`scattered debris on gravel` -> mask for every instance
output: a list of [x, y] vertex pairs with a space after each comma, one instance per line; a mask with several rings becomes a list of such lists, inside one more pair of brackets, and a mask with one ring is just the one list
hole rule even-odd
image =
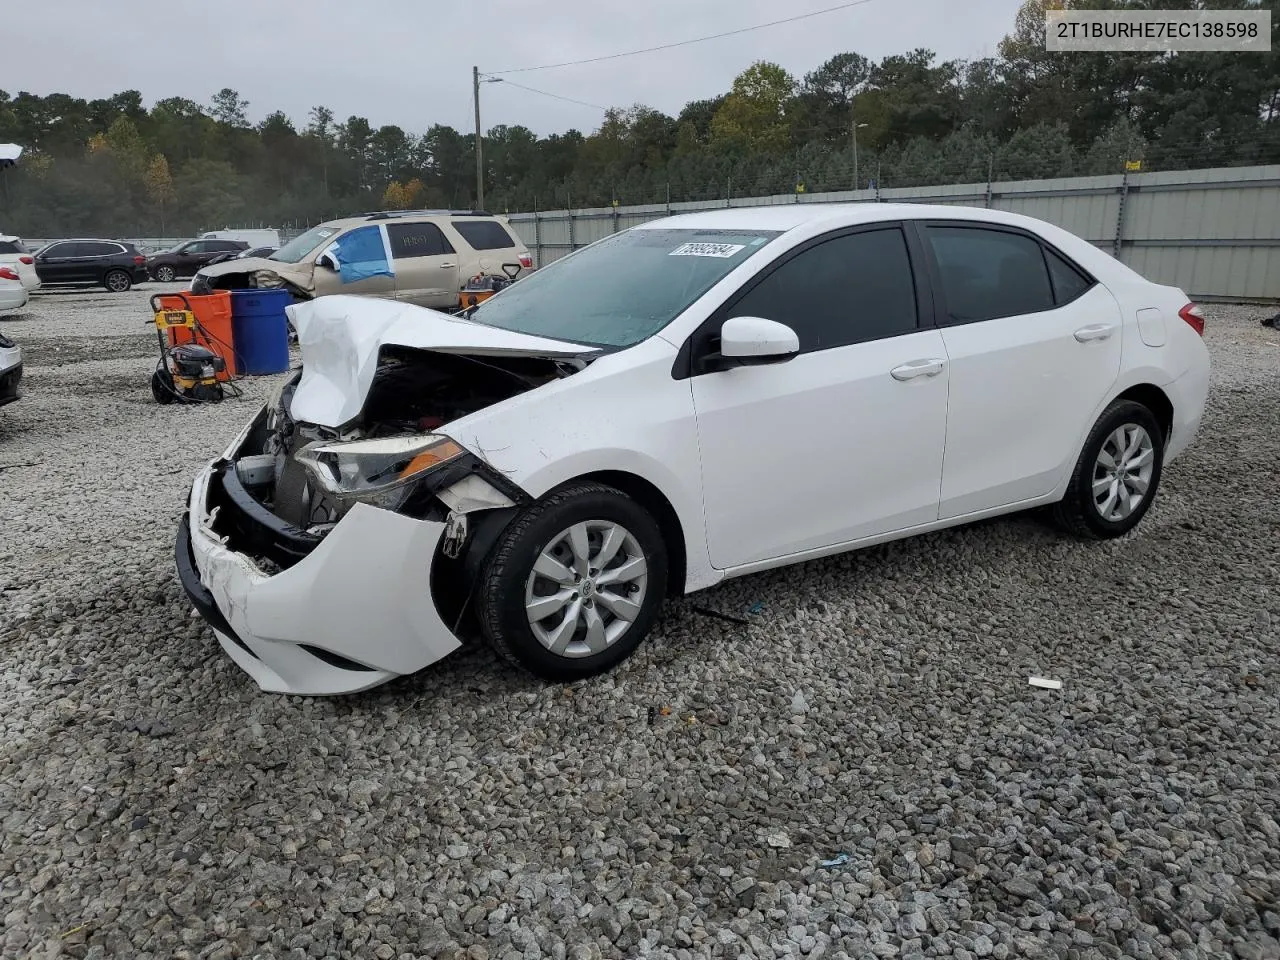
[[[173, 579], [173, 532], [194, 470], [219, 452], [276, 380], [246, 380], [246, 397], [207, 407], [158, 407], [148, 393], [156, 348], [144, 335], [149, 288], [123, 295], [42, 293], [0, 329], [30, 349], [23, 399], [0, 414], [0, 957], [113, 958], [715, 957], [1274, 958], [1280, 955], [1280, 531], [1280, 351], [1259, 307], [1206, 307], [1215, 378], [1200, 441], [1167, 472], [1155, 508], [1132, 537], [1103, 545], [1068, 542], [1034, 516], [1007, 518], [737, 581], [672, 606], [652, 642], [614, 674], [571, 687], [544, 686], [500, 664], [481, 645], [368, 695], [325, 700], [264, 695], [219, 649]], [[1029, 686], [1028, 677], [1063, 679], [1059, 691]]]

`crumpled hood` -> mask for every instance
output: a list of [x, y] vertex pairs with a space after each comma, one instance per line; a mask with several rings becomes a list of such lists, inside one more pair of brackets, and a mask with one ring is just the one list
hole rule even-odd
[[[251, 258], [235, 258], [204, 266], [197, 272], [211, 278], [231, 274], [253, 274], [261, 279], [279, 278], [307, 291], [312, 290], [314, 264], [307, 260], [297, 264], [293, 264], [257, 257]], [[271, 284], [258, 282], [258, 287], [267, 287]]]
[[297, 421], [337, 428], [353, 419], [361, 410], [376, 373], [379, 349], [387, 344], [447, 353], [490, 356], [574, 357], [597, 352], [599, 348], [538, 337], [491, 327], [421, 307], [379, 298], [335, 294], [285, 308], [298, 336], [304, 370], [289, 407], [292, 418]]

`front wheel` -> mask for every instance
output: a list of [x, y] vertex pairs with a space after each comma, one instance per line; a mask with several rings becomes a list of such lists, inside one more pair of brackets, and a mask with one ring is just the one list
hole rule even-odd
[[173, 281], [176, 277], [176, 272], [172, 266], [162, 265], [156, 269], [155, 276], [158, 281], [167, 283]]
[[1104, 411], [1086, 441], [1064, 498], [1055, 508], [1055, 518], [1068, 532], [1087, 539], [1105, 539], [1119, 537], [1136, 527], [1148, 510], [1155, 496], [1162, 474], [1164, 439], [1159, 423], [1148, 408], [1133, 401], [1117, 400]]
[[660, 611], [667, 584], [667, 549], [657, 523], [646, 510], [618, 490], [598, 483], [580, 483], [561, 489], [526, 509], [504, 532], [485, 565], [479, 585], [477, 611], [482, 631], [496, 651], [546, 681], [567, 682], [606, 672], [628, 657], [642, 642]]
[[120, 293], [127, 292], [132, 287], [132, 280], [127, 272], [120, 270], [114, 270], [107, 273], [104, 279], [104, 286], [110, 291], [114, 293]]

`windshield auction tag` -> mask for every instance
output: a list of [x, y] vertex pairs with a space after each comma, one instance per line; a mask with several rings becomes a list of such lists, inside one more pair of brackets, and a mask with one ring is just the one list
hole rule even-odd
[[701, 242], [690, 242], [682, 245], [670, 252], [669, 256], [689, 256], [723, 258], [730, 258], [745, 248], [743, 244], [736, 244]]

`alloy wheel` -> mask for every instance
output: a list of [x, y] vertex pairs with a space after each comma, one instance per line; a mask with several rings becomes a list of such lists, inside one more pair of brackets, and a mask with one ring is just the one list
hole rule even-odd
[[1140, 507], [1148, 495], [1155, 466], [1155, 448], [1151, 437], [1143, 426], [1127, 422], [1115, 429], [1104, 441], [1096, 459], [1093, 473], [1092, 494], [1099, 515], [1108, 522], [1119, 522], [1124, 520]]
[[616, 643], [629, 630], [642, 609], [648, 585], [648, 570], [645, 556], [635, 536], [622, 525], [611, 521], [584, 521], [562, 530], [539, 553], [525, 584], [525, 611], [534, 636], [552, 653], [571, 659], [597, 655]]

